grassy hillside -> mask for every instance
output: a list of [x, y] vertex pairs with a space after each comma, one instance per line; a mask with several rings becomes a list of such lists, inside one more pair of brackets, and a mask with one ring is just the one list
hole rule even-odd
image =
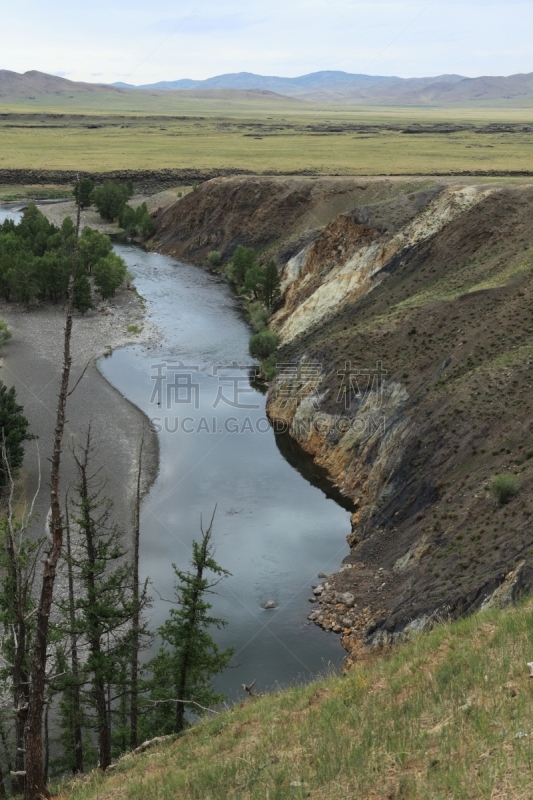
[[533, 790], [533, 684], [525, 664], [533, 658], [533, 604], [530, 600], [514, 610], [483, 612], [458, 623], [440, 626], [384, 655], [370, 656], [344, 677], [334, 677], [247, 702], [199, 725], [174, 742], [121, 761], [115, 772], [107, 776], [95, 773], [60, 791], [63, 800], [114, 800], [120, 798], [144, 800], [225, 800], [230, 797], [255, 799], [308, 798], [334, 800], [349, 798], [425, 798], [429, 800], [478, 798], [514, 800], [530, 797]]
[[305, 170], [314, 173], [355, 175], [509, 171], [531, 170], [531, 148], [533, 140], [533, 110], [487, 111], [455, 110], [342, 108], [299, 103], [260, 95], [244, 99], [241, 93], [227, 93], [228, 97], [194, 96], [189, 93], [150, 92], [80, 94], [72, 98], [49, 95], [30, 101], [0, 103], [0, 168], [110, 170], [116, 169], [211, 168], [292, 173]]

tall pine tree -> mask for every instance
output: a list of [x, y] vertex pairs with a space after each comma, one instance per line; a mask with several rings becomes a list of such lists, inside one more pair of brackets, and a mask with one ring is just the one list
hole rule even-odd
[[217, 563], [213, 557], [212, 534], [214, 514], [210, 524], [199, 542], [193, 541], [192, 550], [191, 571], [184, 572], [174, 565], [174, 571], [177, 578], [175, 589], [178, 607], [171, 609], [169, 618], [158, 631], [163, 643], [160, 650], [147, 666], [153, 675], [148, 684], [150, 691], [148, 706], [152, 734], [179, 733], [186, 727], [186, 709], [211, 708], [224, 699], [222, 695], [215, 693], [210, 682], [212, 677], [220, 673], [228, 664], [234, 652], [233, 647], [221, 651], [208, 631], [214, 627], [221, 629], [227, 624], [225, 620], [210, 615], [211, 604], [206, 600], [206, 596], [220, 580], [230, 574]]

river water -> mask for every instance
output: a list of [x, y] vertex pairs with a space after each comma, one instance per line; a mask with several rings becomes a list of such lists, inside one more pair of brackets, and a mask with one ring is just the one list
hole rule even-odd
[[[324, 493], [328, 490], [317, 470], [282, 436], [275, 435], [265, 417], [265, 396], [250, 385], [247, 347], [250, 331], [228, 284], [199, 268], [131, 245], [116, 244], [116, 252], [124, 258], [159, 335], [152, 346], [132, 346], [117, 350], [98, 364], [104, 377], [148, 416], [159, 436], [160, 466], [157, 478], [143, 504], [141, 524], [141, 570], [152, 581], [151, 627], [156, 628], [167, 616], [174, 583], [172, 563], [185, 570], [190, 560], [192, 539], [200, 537], [200, 518], [205, 528], [217, 506], [213, 529], [216, 561], [232, 574], [219, 584], [211, 598], [214, 614], [227, 620], [227, 626], [213, 633], [220, 646], [236, 648], [231, 667], [215, 680], [216, 687], [233, 699], [242, 695], [241, 684], [257, 680], [258, 691], [309, 680], [330, 666], [339, 667], [344, 655], [337, 637], [307, 623], [311, 585], [318, 583], [317, 573], [335, 571], [348, 551], [349, 513]], [[277, 605], [272, 611], [262, 608], [270, 600]]]

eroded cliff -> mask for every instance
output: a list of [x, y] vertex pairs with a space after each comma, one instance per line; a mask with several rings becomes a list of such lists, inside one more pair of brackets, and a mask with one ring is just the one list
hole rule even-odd
[[[355, 653], [361, 642], [385, 643], [404, 631], [421, 628], [436, 617], [460, 615], [494, 599], [509, 600], [532, 582], [533, 404], [533, 186], [525, 185], [375, 181], [347, 179], [233, 179], [211, 181], [167, 212], [158, 224], [157, 245], [183, 258], [202, 260], [209, 249], [219, 249], [228, 259], [238, 243], [256, 246], [265, 256], [275, 254], [282, 270], [283, 296], [271, 323], [282, 339], [279, 372], [269, 391], [268, 411], [328, 473], [353, 510], [350, 553], [340, 571], [315, 590], [319, 605], [311, 606], [311, 619], [342, 634], [346, 648]], [[520, 491], [508, 504], [500, 505], [488, 492], [492, 475], [504, 472], [517, 473]]]

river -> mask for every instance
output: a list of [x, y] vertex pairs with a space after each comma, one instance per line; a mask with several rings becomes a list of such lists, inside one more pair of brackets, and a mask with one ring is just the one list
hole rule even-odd
[[[173, 595], [173, 563], [186, 570], [190, 558], [192, 539], [200, 537], [200, 518], [206, 527], [216, 506], [214, 537], [216, 561], [232, 574], [219, 584], [211, 598], [215, 615], [227, 620], [227, 625], [213, 634], [220, 646], [236, 648], [231, 667], [216, 679], [215, 686], [232, 700], [242, 695], [241, 684], [257, 680], [256, 689], [261, 691], [309, 680], [329, 667], [339, 667], [344, 655], [337, 636], [306, 622], [312, 606], [308, 601], [319, 572], [334, 572], [348, 551], [349, 513], [323, 492], [323, 481], [317, 470], [282, 436], [275, 435], [265, 417], [265, 396], [249, 384], [247, 344], [251, 333], [230, 287], [224, 281], [195, 266], [127, 244], [115, 244], [115, 249], [125, 260], [159, 335], [154, 346], [130, 346], [116, 351], [98, 363], [103, 376], [146, 414], [159, 434], [160, 464], [157, 478], [143, 504], [141, 523], [141, 576], [151, 578], [153, 602], [149, 621], [154, 629], [166, 618]], [[275, 610], [262, 608], [269, 600], [276, 604]]]

